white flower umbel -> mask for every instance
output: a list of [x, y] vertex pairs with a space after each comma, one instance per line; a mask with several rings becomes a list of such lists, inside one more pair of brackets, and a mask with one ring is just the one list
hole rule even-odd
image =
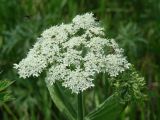
[[32, 76], [38, 77], [43, 70], [47, 70], [46, 82], [52, 85], [57, 81], [61, 81], [62, 85], [70, 89], [75, 93], [78, 93], [87, 89], [94, 86], [93, 82], [95, 75], [101, 72], [108, 73], [111, 77], [115, 77], [125, 70], [129, 68], [130, 65], [126, 59], [123, 55], [123, 49], [119, 48], [117, 43], [112, 39], [106, 39], [104, 33], [103, 28], [100, 27], [98, 22], [96, 22], [94, 17], [92, 13], [87, 13], [83, 15], [78, 15], [74, 18], [70, 24], [63, 24], [52, 27], [46, 30], [42, 33], [40, 38], [38, 38], [37, 42], [29, 52], [26, 58], [22, 60], [19, 64], [15, 64], [15, 68], [17, 69], [20, 76], [24, 78]]

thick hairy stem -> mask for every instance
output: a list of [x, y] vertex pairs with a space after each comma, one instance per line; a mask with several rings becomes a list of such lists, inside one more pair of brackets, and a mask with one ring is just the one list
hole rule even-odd
[[78, 95], [78, 99], [77, 97], [78, 103], [78, 111], [77, 120], [84, 120], [84, 115], [83, 111], [84, 113], [83, 109], [84, 111], [83, 106], [83, 92], [79, 92]]

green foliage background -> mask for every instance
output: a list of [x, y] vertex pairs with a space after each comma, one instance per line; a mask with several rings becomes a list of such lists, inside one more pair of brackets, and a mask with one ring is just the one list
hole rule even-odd
[[[43, 74], [39, 79], [33, 78], [25, 79], [20, 79], [13, 68], [13, 64], [19, 62], [26, 54], [42, 31], [53, 25], [59, 24], [62, 22], [69, 22], [75, 15], [87, 12], [93, 12], [97, 18], [97, 20], [100, 20], [101, 25], [105, 27], [107, 38], [114, 37], [120, 45], [120, 46], [125, 49], [125, 53], [129, 61], [135, 65], [136, 67], [146, 79], [146, 83], [148, 99], [144, 102], [135, 103], [131, 103], [119, 117], [119, 120], [160, 120], [160, 0], [0, 0], [0, 81], [5, 79], [16, 82], [9, 87], [15, 99], [6, 103], [0, 104], [0, 119], [5, 120], [65, 120], [64, 116], [59, 111], [51, 100], [49, 93], [45, 84]], [[100, 92], [94, 95], [94, 100], [88, 97], [86, 103], [89, 107], [85, 108], [87, 112], [93, 107], [91, 102], [95, 101], [95, 106], [98, 106], [104, 99], [110, 95], [112, 91], [106, 81], [104, 84], [103, 74], [96, 79], [102, 79], [102, 81], [97, 81], [95, 90]]]

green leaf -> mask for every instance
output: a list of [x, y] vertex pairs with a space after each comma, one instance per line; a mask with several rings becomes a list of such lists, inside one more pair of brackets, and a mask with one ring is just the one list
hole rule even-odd
[[72, 102], [69, 98], [70, 98], [69, 94], [68, 96], [67, 93], [64, 92], [62, 87], [59, 85], [55, 83], [55, 84], [51, 86], [52, 85], [47, 84], [48, 89], [50, 93], [52, 99], [55, 104], [62, 114], [67, 118], [69, 119], [67, 120], [76, 120], [77, 116], [77, 114], [72, 104], [73, 100]]
[[5, 102], [11, 100], [13, 98], [10, 92], [8, 91], [4, 91], [6, 92], [1, 92], [0, 95], [0, 102]]
[[11, 100], [13, 98], [10, 91], [6, 89], [15, 81], [1, 80], [0, 81], [0, 102], [5, 102]]
[[85, 120], [115, 120], [119, 117], [120, 113], [124, 110], [125, 106], [125, 104], [121, 104], [118, 100], [118, 96], [117, 98], [116, 95], [113, 95], [111, 96], [104, 101], [101, 105], [92, 112], [88, 114], [85, 118]]
[[14, 81], [4, 80], [0, 80], [0, 92], [4, 90], [10, 86]]

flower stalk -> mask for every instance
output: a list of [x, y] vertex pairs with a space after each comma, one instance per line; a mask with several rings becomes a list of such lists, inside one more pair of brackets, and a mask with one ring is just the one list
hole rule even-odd
[[84, 120], [84, 110], [83, 106], [84, 108], [83, 103], [83, 92], [79, 92], [77, 96], [78, 103], [78, 107], [77, 120]]

